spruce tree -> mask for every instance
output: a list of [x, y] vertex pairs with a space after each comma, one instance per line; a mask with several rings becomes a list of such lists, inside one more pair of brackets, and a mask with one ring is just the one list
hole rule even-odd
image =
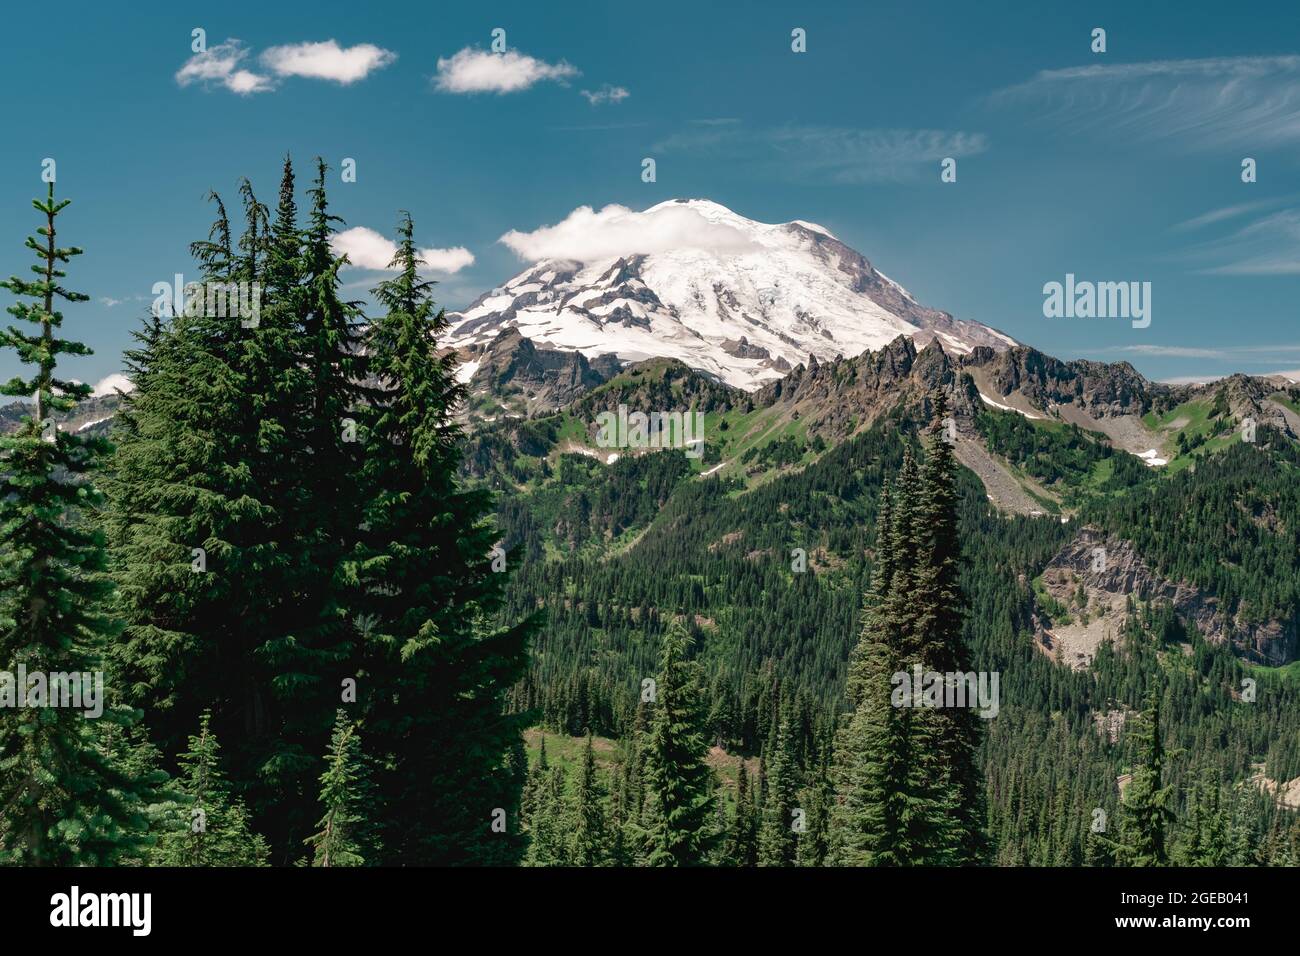
[[647, 743], [645, 773], [648, 802], [647, 863], [651, 866], [698, 866], [708, 853], [711, 836], [714, 782], [712, 770], [705, 761], [708, 749], [704, 726], [705, 720], [700, 699], [698, 665], [686, 658], [690, 639], [683, 625], [675, 620], [664, 635], [656, 680], [656, 694]]
[[822, 767], [802, 793], [802, 806], [805, 811], [805, 830], [799, 837], [797, 851], [797, 865], [807, 867], [819, 867], [825, 864], [830, 853], [830, 818], [832, 799], [829, 768]]
[[573, 847], [571, 838], [574, 822], [573, 808], [565, 788], [565, 776], [562, 766], [549, 766], [540, 760], [530, 773], [528, 788], [530, 795], [528, 819], [528, 845], [522, 861], [524, 865], [534, 867], [566, 866], [572, 862]]
[[[11, 326], [0, 332], [0, 346], [14, 349], [21, 364], [36, 366], [31, 377], [15, 377], [0, 387], [2, 394], [31, 397], [34, 411], [15, 433], [0, 437], [0, 667], [7, 673], [0, 694], [6, 698], [0, 724], [0, 863], [23, 865], [106, 865], [138, 856], [148, 842], [146, 808], [163, 776], [154, 772], [134, 774], [111, 757], [108, 726], [126, 729], [139, 715], [104, 700], [102, 656], [116, 629], [106, 611], [111, 590], [102, 537], [94, 527], [94, 511], [102, 501], [92, 479], [108, 447], [105, 441], [58, 430], [53, 415], [71, 410], [92, 391], [88, 386], [55, 376], [59, 355], [90, 355], [88, 347], [60, 335], [64, 315], [55, 302], [83, 303], [89, 297], [64, 286], [64, 265], [83, 250], [57, 244], [56, 218], [71, 200], [56, 201], [52, 181], [44, 199], [32, 200], [45, 222], [25, 244], [36, 256], [35, 280], [11, 277], [0, 285], [22, 299], [6, 311], [36, 330]], [[95, 691], [98, 684], [100, 714], [91, 714], [92, 702], [73, 691]], [[85, 707], [68, 706], [79, 697]]]

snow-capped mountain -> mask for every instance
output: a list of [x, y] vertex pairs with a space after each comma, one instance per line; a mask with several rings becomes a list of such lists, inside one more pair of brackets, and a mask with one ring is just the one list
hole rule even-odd
[[[578, 247], [603, 251], [582, 261], [545, 257], [497, 289], [484, 294], [462, 313], [452, 313], [449, 343], [459, 348], [480, 346], [510, 326], [538, 344], [591, 356], [612, 352], [625, 361], [671, 356], [735, 386], [753, 390], [814, 355], [823, 360], [879, 348], [904, 333], [923, 343], [937, 336], [946, 348], [963, 354], [980, 344], [1002, 350], [1018, 343], [994, 329], [921, 306], [902, 286], [877, 271], [867, 259], [817, 224], [797, 220], [781, 224], [760, 224], [709, 200], [667, 201], [640, 213], [625, 210], [612, 244], [580, 240]], [[629, 250], [621, 255], [607, 255], [613, 244]], [[670, 217], [673, 221], [667, 237], [659, 226]], [[473, 373], [472, 362], [461, 370], [464, 379]]]

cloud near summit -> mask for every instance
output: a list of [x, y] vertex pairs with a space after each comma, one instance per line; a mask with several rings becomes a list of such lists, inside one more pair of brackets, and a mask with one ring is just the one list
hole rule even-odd
[[739, 230], [727, 225], [711, 221], [685, 204], [668, 204], [637, 212], [624, 206], [611, 204], [598, 211], [589, 206], [578, 207], [559, 223], [526, 232], [511, 229], [498, 240], [523, 260], [533, 262], [551, 258], [587, 262], [629, 255], [650, 254], [685, 248], [700, 249], [717, 253], [743, 252], [753, 248], [751, 240]]
[[[346, 254], [351, 265], [358, 268], [381, 271], [390, 271], [390, 265], [397, 250], [395, 243], [371, 228], [357, 226], [333, 235], [331, 245], [336, 254]], [[428, 248], [419, 249], [418, 254], [425, 267], [424, 271], [453, 274], [473, 264], [476, 257], [465, 247], [453, 247], [444, 249]]]

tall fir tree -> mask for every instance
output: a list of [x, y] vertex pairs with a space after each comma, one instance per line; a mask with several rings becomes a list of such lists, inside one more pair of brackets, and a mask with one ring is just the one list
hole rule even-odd
[[318, 867], [349, 867], [366, 865], [369, 848], [366, 843], [370, 791], [368, 772], [357, 727], [340, 707], [338, 711], [321, 779], [320, 804], [324, 814], [317, 823], [319, 829], [305, 841], [312, 851], [311, 864]]
[[788, 715], [783, 715], [776, 726], [773, 743], [764, 758], [768, 766], [768, 792], [761, 825], [759, 843], [759, 865], [767, 867], [787, 867], [795, 864], [797, 850], [797, 836], [794, 828], [796, 803], [799, 783], [797, 778], [798, 772], [793, 753]]
[[754, 867], [758, 865], [758, 821], [755, 816], [749, 777], [745, 761], [741, 759], [738, 766], [736, 798], [733, 810], [731, 831], [728, 837], [726, 857], [730, 865], [740, 867]]
[[589, 867], [604, 865], [608, 861], [609, 837], [605, 807], [606, 794], [597, 773], [592, 735], [588, 733], [574, 793], [574, 820], [572, 860], [575, 865]]
[[1160, 701], [1157, 691], [1151, 690], [1144, 709], [1134, 720], [1136, 760], [1130, 781], [1120, 805], [1121, 823], [1116, 855], [1118, 864], [1129, 866], [1168, 866], [1167, 834], [1174, 818], [1171, 805], [1172, 787], [1164, 781], [1165, 754], [1160, 717]]
[[851, 657], [847, 689], [852, 711], [839, 736], [834, 766], [836, 801], [832, 811], [828, 855], [842, 865], [896, 866], [969, 864], [983, 860], [982, 780], [975, 750], [978, 740], [974, 715], [920, 705], [920, 688], [899, 696], [914, 664], [929, 670], [964, 670], [967, 660], [960, 626], [965, 602], [959, 584], [955, 473], [951, 449], [944, 439], [946, 410], [941, 396], [935, 396], [925, 465], [919, 470], [909, 450], [879, 512], [872, 582], [864, 603], [862, 637]]
[[[915, 522], [918, 553], [909, 596], [918, 612], [915, 623], [917, 656], [924, 668], [942, 673], [971, 673], [971, 656], [963, 634], [966, 603], [960, 580], [961, 543], [958, 532], [958, 496], [956, 482], [955, 423], [949, 418], [946, 393], [940, 388], [931, 397], [932, 416], [927, 436], [925, 459], [919, 475], [920, 485]], [[957, 828], [954, 847], [957, 863], [974, 864], [986, 862], [989, 849], [986, 827], [983, 770], [978, 756], [983, 723], [974, 706], [946, 707], [935, 712], [947, 785], [955, 798], [954, 820]]]
[[704, 760], [708, 750], [703, 709], [699, 696], [699, 666], [686, 658], [690, 639], [683, 624], [675, 620], [664, 635], [656, 680], [656, 694], [646, 746], [645, 775], [648, 801], [647, 862], [650, 866], [700, 866], [711, 846], [714, 782], [712, 770]]
[[[125, 621], [122, 637], [113, 647], [112, 661], [129, 702], [150, 708], [150, 731], [168, 756], [180, 753], [204, 710], [212, 710], [214, 726], [238, 742], [249, 733], [266, 733], [270, 703], [252, 656], [281, 600], [282, 566], [278, 511], [257, 467], [260, 424], [255, 417], [242, 351], [253, 330], [243, 328], [239, 317], [209, 315], [206, 309], [176, 310], [169, 302], [158, 302], [156, 313], [135, 336], [138, 347], [127, 352], [128, 373], [134, 388], [125, 395], [113, 435], [117, 448], [106, 489], [109, 501], [106, 522], [118, 592], [117, 614]], [[225, 205], [214, 193], [217, 215], [208, 240], [192, 245], [204, 283], [223, 286], [239, 281], [261, 281], [257, 242], [266, 218], [248, 183], [242, 187], [249, 230], [236, 250]]]
[[0, 346], [14, 349], [21, 364], [35, 366], [32, 377], [14, 377], [0, 388], [2, 394], [32, 398], [33, 412], [15, 433], [0, 437], [0, 665], [6, 673], [0, 688], [4, 711], [0, 724], [0, 863], [23, 865], [106, 865], [138, 856], [149, 842], [147, 804], [156, 798], [162, 775], [152, 771], [136, 774], [112, 758], [107, 726], [129, 727], [139, 715], [104, 700], [102, 657], [116, 630], [106, 611], [112, 585], [107, 575], [103, 540], [93, 523], [101, 498], [92, 480], [108, 447], [105, 441], [59, 430], [53, 415], [71, 410], [92, 391], [88, 386], [55, 376], [59, 355], [90, 355], [84, 344], [62, 337], [63, 315], [56, 302], [82, 303], [89, 297], [65, 287], [63, 266], [83, 250], [57, 244], [56, 219], [71, 200], [56, 201], [53, 180], [44, 199], [32, 200], [45, 222], [25, 243], [38, 260], [31, 268], [37, 279], [8, 278], [0, 286], [22, 299], [6, 311], [35, 330], [11, 326], [0, 332]]
[[[359, 540], [343, 565], [352, 609], [370, 622], [359, 655], [368, 738], [388, 767], [378, 783], [380, 804], [389, 830], [384, 839], [387, 862], [405, 864], [508, 864], [522, 852], [518, 803], [523, 782], [511, 757], [528, 715], [504, 713], [505, 695], [523, 672], [532, 620], [501, 628], [491, 625], [499, 609], [504, 576], [489, 569], [495, 534], [487, 519], [492, 509], [488, 492], [465, 488], [458, 477], [460, 429], [452, 415], [466, 393], [454, 377], [455, 354], [442, 354], [438, 341], [448, 322], [432, 301], [433, 282], [423, 279], [410, 216], [402, 216], [391, 278], [378, 285], [374, 295], [387, 312], [371, 328], [366, 345], [376, 393], [366, 419], [366, 445], [360, 477], [364, 493]], [[506, 833], [492, 830], [493, 819], [505, 815]]]

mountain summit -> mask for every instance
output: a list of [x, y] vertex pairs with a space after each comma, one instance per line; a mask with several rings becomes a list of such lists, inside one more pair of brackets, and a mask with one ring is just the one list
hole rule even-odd
[[541, 345], [594, 357], [609, 352], [626, 362], [655, 357], [674, 357], [731, 385], [753, 390], [812, 357], [827, 360], [881, 348], [902, 333], [923, 344], [937, 337], [947, 350], [965, 354], [981, 344], [1001, 351], [1018, 343], [989, 327], [922, 306], [903, 288], [821, 226], [798, 220], [780, 224], [757, 223], [707, 199], [677, 199], [637, 212], [611, 206], [582, 220], [544, 229], [511, 243], [520, 252], [566, 252], [582, 258], [549, 255], [471, 304], [464, 312], [450, 314], [449, 344], [472, 352], [509, 326]]

